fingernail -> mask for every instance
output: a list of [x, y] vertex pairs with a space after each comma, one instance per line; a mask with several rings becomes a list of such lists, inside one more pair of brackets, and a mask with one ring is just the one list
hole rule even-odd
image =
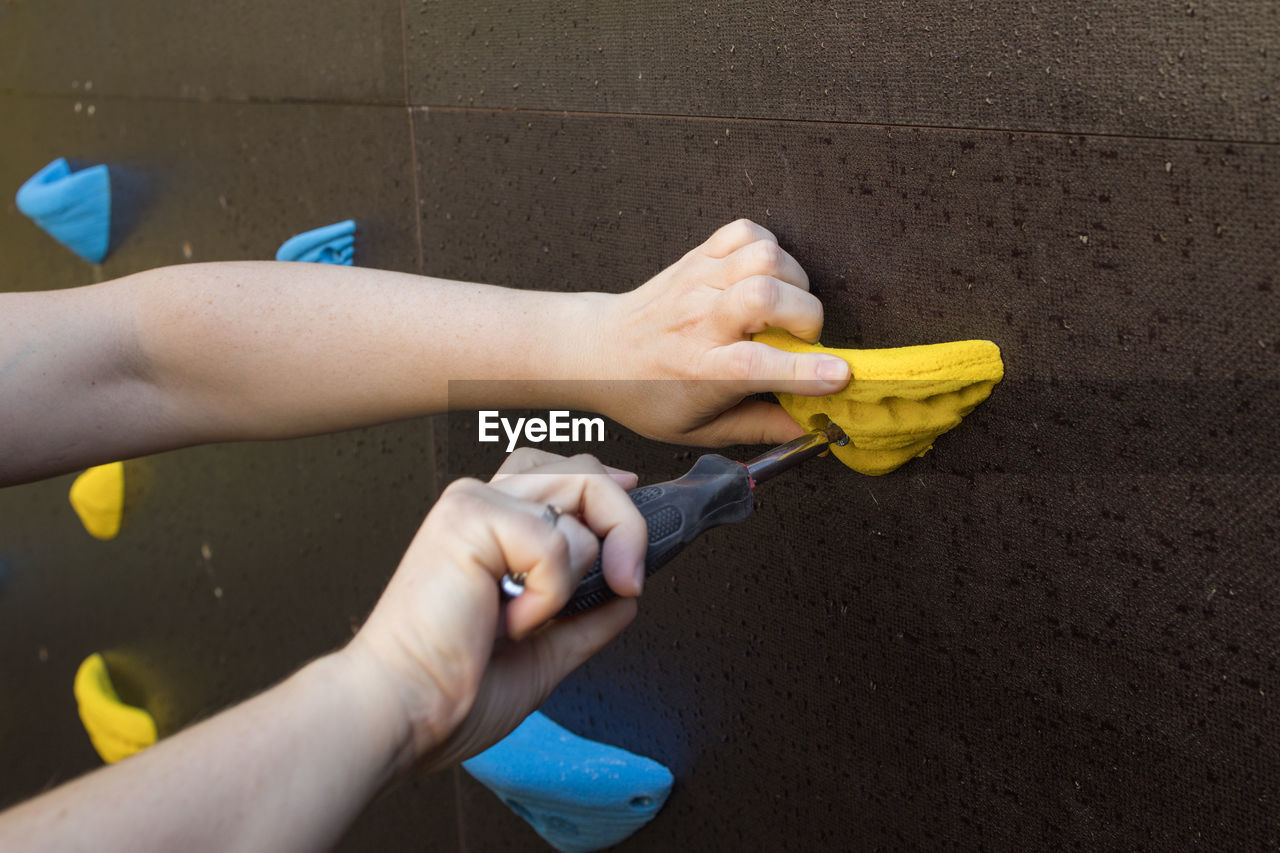
[[646, 572], [644, 563], [640, 562], [634, 569], [634, 576], [637, 595], [642, 591], [645, 579]]
[[847, 379], [849, 375], [848, 365], [844, 360], [836, 358], [824, 358], [819, 363], [817, 372], [820, 379], [826, 381], [843, 381]]

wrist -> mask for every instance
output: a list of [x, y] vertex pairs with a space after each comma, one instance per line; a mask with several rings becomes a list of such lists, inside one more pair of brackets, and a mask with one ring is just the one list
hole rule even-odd
[[549, 336], [547, 351], [555, 353], [552, 377], [564, 380], [585, 380], [608, 378], [608, 371], [611, 366], [609, 342], [613, 334], [611, 309], [619, 296], [596, 292], [575, 292], [554, 295], [561, 301], [550, 308], [549, 316], [554, 320], [547, 325]]
[[608, 381], [618, 379], [619, 353], [617, 336], [620, 330], [616, 322], [621, 296], [597, 292], [574, 292], [554, 295], [562, 301], [549, 307], [548, 317], [553, 320], [544, 326], [547, 333], [544, 352], [555, 354], [545, 364], [549, 371], [546, 376], [559, 383], [550, 396], [560, 405], [581, 411], [604, 412], [609, 401]]
[[328, 702], [345, 717], [345, 725], [359, 742], [358, 749], [364, 754], [377, 788], [383, 787], [409, 773], [417, 753], [412, 727], [391, 679], [379, 659], [358, 642], [351, 642], [343, 649], [313, 661], [300, 671], [299, 676], [312, 681], [325, 692]]

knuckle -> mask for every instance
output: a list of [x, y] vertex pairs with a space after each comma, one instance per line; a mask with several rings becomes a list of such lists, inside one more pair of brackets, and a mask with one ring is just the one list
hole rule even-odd
[[603, 472], [604, 466], [597, 457], [589, 453], [584, 452], [573, 455], [571, 459], [575, 466], [593, 473]]
[[745, 218], [739, 218], [728, 225], [726, 228], [730, 236], [744, 243], [757, 239], [760, 228], [757, 224], [750, 220]]
[[738, 291], [742, 306], [749, 315], [754, 316], [770, 313], [776, 309], [780, 296], [778, 289], [774, 280], [766, 276], [754, 276], [739, 282]]
[[731, 225], [734, 229], [734, 233], [742, 239], [744, 243], [762, 240], [776, 242], [776, 238], [770, 230], [750, 219], [743, 217], [734, 221]]
[[532, 448], [527, 446], [522, 446], [517, 448], [507, 456], [506, 463], [511, 464], [521, 463], [536, 459], [538, 452]]
[[770, 240], [760, 239], [750, 244], [749, 249], [754, 266], [758, 267], [768, 273], [772, 273], [780, 267], [782, 260], [782, 250], [778, 244]]
[[447, 485], [436, 504], [473, 501], [486, 488], [485, 484], [474, 478], [464, 477], [455, 480]]
[[438, 519], [458, 519], [463, 518], [474, 512], [477, 505], [484, 502], [483, 491], [487, 487], [478, 480], [471, 478], [461, 478], [452, 482], [443, 490], [429, 514]]

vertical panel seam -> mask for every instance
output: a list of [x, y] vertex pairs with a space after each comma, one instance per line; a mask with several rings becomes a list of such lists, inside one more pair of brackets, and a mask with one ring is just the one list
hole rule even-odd
[[422, 237], [422, 203], [419, 176], [420, 166], [416, 143], [416, 134], [414, 110], [412, 106], [405, 107], [409, 128], [410, 156], [413, 190], [413, 213], [417, 247], [417, 273], [425, 276], [425, 260]]
[[412, 214], [414, 218], [417, 247], [417, 271], [420, 276], [424, 273], [424, 256], [422, 242], [421, 213], [421, 202], [419, 186], [417, 153], [413, 111], [409, 96], [409, 61], [407, 51], [407, 20], [404, 0], [399, 0], [402, 56], [403, 105], [406, 111], [409, 128], [410, 158], [413, 186], [413, 209]]
[[402, 54], [401, 59], [404, 96], [403, 105], [408, 106], [409, 104], [408, 61], [407, 48], [407, 15], [405, 7], [404, 0], [399, 0], [400, 18], [400, 29]]

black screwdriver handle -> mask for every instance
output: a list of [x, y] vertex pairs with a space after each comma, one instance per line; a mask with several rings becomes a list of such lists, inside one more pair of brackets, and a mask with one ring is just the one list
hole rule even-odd
[[[646, 578], [651, 576], [706, 530], [727, 523], [745, 520], [753, 511], [754, 504], [750, 477], [745, 465], [715, 454], [700, 457], [686, 474], [675, 480], [633, 489], [628, 494], [643, 516], [648, 529], [648, 545], [645, 561]], [[601, 559], [598, 555], [594, 565], [578, 586], [572, 598], [557, 616], [568, 616], [599, 606], [616, 595], [609, 587], [602, 573]]]

